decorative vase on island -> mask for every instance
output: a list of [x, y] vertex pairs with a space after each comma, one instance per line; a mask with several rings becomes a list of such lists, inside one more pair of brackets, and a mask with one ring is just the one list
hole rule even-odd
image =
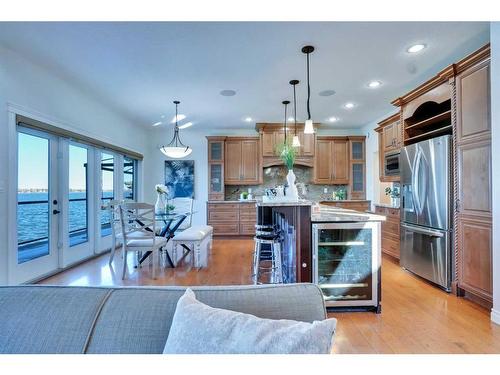
[[164, 194], [161, 193], [157, 193], [157, 199], [155, 205], [155, 213], [157, 214], [161, 214], [165, 213], [166, 205], [164, 198]]
[[293, 201], [298, 201], [299, 195], [298, 196], [298, 191], [295, 183], [296, 179], [296, 177], [292, 169], [288, 169], [287, 179], [288, 187], [287, 192], [286, 194], [289, 199]]

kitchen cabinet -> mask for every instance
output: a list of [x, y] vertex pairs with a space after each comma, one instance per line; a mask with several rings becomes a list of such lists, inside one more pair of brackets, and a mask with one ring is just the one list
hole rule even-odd
[[262, 182], [262, 167], [260, 155], [260, 142], [258, 137], [227, 137], [225, 141], [225, 155], [224, 170], [225, 176], [224, 181], [226, 185], [255, 185]]
[[397, 153], [402, 146], [402, 130], [400, 118], [400, 114], [399, 112], [379, 122], [378, 127], [374, 130], [378, 133], [379, 149], [379, 178], [381, 182], [399, 182], [399, 175], [391, 175], [389, 176], [385, 174], [385, 167], [384, 165], [386, 154]]
[[354, 200], [365, 199], [366, 195], [366, 172], [365, 149], [365, 136], [349, 136], [349, 164], [350, 174], [349, 197]]
[[[283, 124], [277, 123], [256, 123], [256, 130], [260, 133], [261, 147], [261, 152], [263, 159], [263, 166], [265, 167], [283, 165], [283, 163], [280, 158], [276, 155], [276, 146], [285, 142], [285, 132], [283, 128]], [[316, 134], [303, 134], [304, 127], [303, 123], [301, 123], [297, 125], [297, 134], [301, 146], [299, 147], [296, 159], [295, 164], [299, 165], [312, 167], [314, 163]], [[287, 126], [287, 140], [291, 142], [295, 133], [295, 129], [293, 123]], [[314, 125], [316, 128], [317, 124]]]
[[386, 254], [398, 260], [400, 259], [400, 210], [397, 208], [375, 205], [375, 213], [382, 215], [386, 217], [386, 221], [382, 222], [381, 233], [382, 253]]
[[316, 145], [314, 169], [314, 183], [319, 184], [333, 184], [346, 185], [350, 183], [349, 152], [349, 142], [347, 137], [316, 137]]
[[208, 192], [208, 196], [209, 200], [224, 200], [224, 142], [226, 137], [207, 137], [208, 143], [208, 183], [209, 187]]
[[459, 294], [463, 294], [487, 306], [491, 306], [492, 300], [492, 187], [491, 163], [492, 159], [491, 148], [490, 91], [490, 60], [488, 56], [481, 61], [458, 74], [456, 81], [456, 161], [457, 172], [456, 227], [457, 285]]
[[250, 236], [255, 234], [255, 225], [257, 220], [255, 202], [208, 202], [207, 207], [207, 221], [208, 225], [212, 226], [214, 231], [214, 236]]

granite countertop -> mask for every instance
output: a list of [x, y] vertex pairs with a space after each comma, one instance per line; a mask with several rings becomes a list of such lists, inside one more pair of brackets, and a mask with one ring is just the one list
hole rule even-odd
[[396, 209], [400, 209], [400, 206], [396, 206], [391, 204], [375, 203], [374, 204], [374, 205], [380, 207]]
[[207, 203], [228, 204], [247, 203], [256, 203], [259, 201], [255, 199], [251, 199], [253, 200], [208, 200]]
[[311, 222], [363, 222], [384, 221], [386, 220], [385, 216], [369, 213], [365, 213], [353, 210], [338, 208], [333, 207], [319, 204], [321, 205], [315, 205], [311, 213]]
[[315, 203], [309, 200], [289, 201], [281, 201], [277, 200], [275, 201], [269, 201], [263, 202], [265, 201], [259, 201], [257, 202], [257, 206], [267, 206], [271, 207], [288, 206], [311, 206]]
[[359, 203], [372, 202], [369, 200], [361, 199], [357, 200], [353, 199], [337, 200], [329, 199], [324, 199], [319, 201], [320, 203], [327, 202], [336, 202], [334, 203], [340, 202], [355, 203]]

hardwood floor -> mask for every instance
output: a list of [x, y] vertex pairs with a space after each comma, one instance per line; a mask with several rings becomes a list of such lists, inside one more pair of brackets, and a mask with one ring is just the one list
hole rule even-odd
[[[432, 286], [403, 270], [391, 260], [384, 258], [382, 265], [382, 314], [358, 312], [352, 313], [330, 313], [328, 316], [338, 318], [336, 340], [333, 353], [500, 353], [500, 327], [490, 322], [489, 311], [467, 300], [450, 295]], [[215, 240], [208, 267], [200, 270], [190, 270], [188, 266], [172, 269], [161, 270], [156, 280], [151, 279], [150, 268], [146, 265], [138, 270], [133, 269], [130, 262], [128, 277], [122, 282], [120, 274], [122, 262], [118, 254], [112, 267], [108, 266], [108, 253], [43, 281], [42, 284], [67, 285], [195, 285], [250, 284], [250, 268], [253, 245], [252, 240]]]

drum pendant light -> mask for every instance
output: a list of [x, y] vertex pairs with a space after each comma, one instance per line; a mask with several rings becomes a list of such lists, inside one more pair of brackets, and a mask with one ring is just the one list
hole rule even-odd
[[293, 86], [293, 90], [294, 110], [294, 134], [292, 142], [292, 147], [300, 147], [300, 141], [298, 136], [297, 135], [297, 122], [296, 101], [296, 85], [300, 82], [297, 80], [291, 80], [289, 83]]
[[185, 157], [191, 154], [192, 150], [190, 147], [185, 145], [181, 142], [179, 134], [178, 119], [178, 106], [181, 102], [176, 100], [174, 102], [176, 110], [175, 117], [175, 122], [174, 135], [172, 139], [168, 145], [160, 147], [160, 151], [166, 156], [168, 157], [177, 159]]
[[307, 134], [313, 134], [314, 130], [313, 123], [311, 119], [310, 104], [310, 78], [309, 59], [309, 55], [314, 51], [314, 47], [312, 46], [306, 46], [302, 48], [302, 52], [307, 55], [307, 109], [308, 117], [305, 123], [304, 133]]

